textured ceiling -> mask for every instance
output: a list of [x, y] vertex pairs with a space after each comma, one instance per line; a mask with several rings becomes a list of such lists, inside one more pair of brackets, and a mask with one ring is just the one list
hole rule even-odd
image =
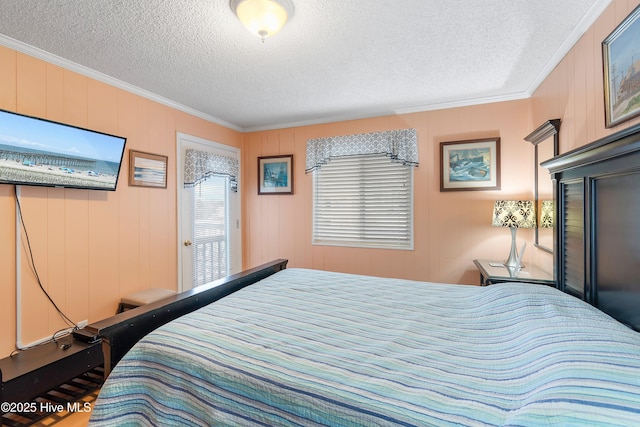
[[7, 46], [136, 92], [237, 130], [249, 131], [483, 103], [528, 97], [610, 2], [610, 0], [294, 0], [295, 14], [282, 31], [263, 43], [240, 24], [225, 0], [1, 0], [0, 5], [0, 43]]

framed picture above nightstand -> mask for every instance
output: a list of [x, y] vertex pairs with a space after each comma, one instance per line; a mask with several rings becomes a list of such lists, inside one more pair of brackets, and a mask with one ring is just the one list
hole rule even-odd
[[515, 282], [541, 284], [555, 287], [556, 283], [553, 278], [553, 275], [546, 272], [534, 266], [529, 265], [517, 270], [505, 267], [500, 261], [478, 259], [474, 259], [474, 263], [478, 269], [480, 274], [480, 285], [485, 286], [503, 282]]

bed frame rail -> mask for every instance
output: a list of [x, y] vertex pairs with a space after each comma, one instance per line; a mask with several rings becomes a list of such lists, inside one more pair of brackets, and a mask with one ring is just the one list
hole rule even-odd
[[88, 325], [84, 329], [74, 332], [74, 338], [90, 343], [101, 339], [104, 358], [105, 378], [109, 375], [110, 371], [133, 346], [139, 340], [153, 330], [177, 318], [207, 305], [286, 268], [288, 260], [279, 259], [251, 269], [206, 284], [147, 305], [138, 307]]

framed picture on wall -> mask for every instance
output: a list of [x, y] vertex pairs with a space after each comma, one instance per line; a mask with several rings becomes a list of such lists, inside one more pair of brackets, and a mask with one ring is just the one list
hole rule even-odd
[[493, 190], [500, 190], [500, 137], [493, 138], [446, 142], [440, 143], [440, 156], [441, 172], [440, 191]]
[[293, 194], [293, 155], [281, 155], [277, 156], [272, 156], [258, 157], [258, 195], [269, 194]]
[[605, 116], [605, 126], [609, 128], [640, 115], [640, 5], [602, 42], [604, 78]]
[[167, 163], [168, 157], [166, 156], [138, 151], [134, 150], [130, 150], [129, 165], [129, 186], [134, 186], [160, 188], [167, 188]]

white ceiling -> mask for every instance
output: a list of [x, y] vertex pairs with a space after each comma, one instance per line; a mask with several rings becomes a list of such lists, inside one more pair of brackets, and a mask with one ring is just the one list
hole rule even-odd
[[609, 4], [608, 0], [294, 0], [295, 14], [281, 32], [263, 42], [247, 31], [232, 12], [226, 0], [4, 0], [0, 1], [0, 44], [4, 45], [126, 89], [237, 130], [250, 131], [452, 107], [528, 97]]

